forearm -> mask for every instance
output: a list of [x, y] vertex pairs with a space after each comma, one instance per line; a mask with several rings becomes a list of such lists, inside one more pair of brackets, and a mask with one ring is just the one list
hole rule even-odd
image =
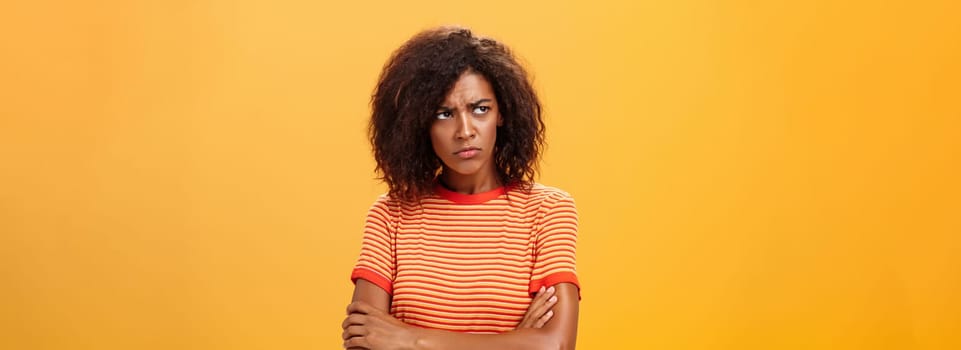
[[430, 329], [416, 328], [415, 333], [416, 338], [414, 350], [446, 350], [455, 349], [459, 350], [490, 349], [506, 350], [521, 349], [565, 350], [574, 348], [574, 344], [565, 344], [558, 341], [562, 337], [552, 336], [547, 329], [534, 329], [530, 328], [520, 329], [499, 334], [472, 334]]
[[561, 283], [556, 286], [556, 295], [558, 302], [552, 308], [553, 318], [542, 328], [523, 328], [500, 334], [472, 334], [417, 328], [414, 334], [416, 338], [414, 348], [418, 350], [448, 350], [452, 349], [461, 350], [487, 349], [508, 350], [516, 349], [571, 350], [575, 349], [578, 313], [578, 291], [576, 286], [570, 283]]
[[[575, 285], [568, 283], [559, 283], [556, 287], [556, 302], [551, 308], [552, 319], [540, 328], [523, 328], [499, 334], [473, 334], [416, 327], [402, 322], [386, 312], [389, 296], [382, 290], [368, 283], [358, 283], [354, 301], [347, 308], [348, 315], [342, 325], [345, 348], [362, 348], [375, 350], [394, 349], [439, 350], [459, 350], [488, 349], [506, 350], [517, 349], [569, 350], [574, 349], [576, 341], [578, 310], [578, 292]], [[375, 307], [366, 301], [366, 299], [385, 306]]]

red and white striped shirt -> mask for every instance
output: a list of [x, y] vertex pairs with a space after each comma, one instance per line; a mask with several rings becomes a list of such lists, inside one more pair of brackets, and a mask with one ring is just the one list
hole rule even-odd
[[512, 330], [519, 324], [535, 292], [541, 287], [566, 282], [579, 286], [576, 275], [575, 262], [577, 227], [577, 213], [572, 197], [558, 189], [535, 184], [529, 193], [515, 187], [503, 187], [487, 192], [469, 195], [454, 192], [437, 185], [434, 194], [413, 203], [396, 201], [383, 194], [371, 207], [366, 222], [360, 256], [351, 276], [352, 281], [362, 278], [375, 284], [392, 295], [391, 314], [403, 322], [422, 327], [474, 333], [499, 333]]

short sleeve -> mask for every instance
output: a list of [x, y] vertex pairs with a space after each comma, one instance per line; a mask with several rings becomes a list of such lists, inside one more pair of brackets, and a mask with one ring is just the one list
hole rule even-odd
[[533, 294], [542, 286], [548, 287], [563, 282], [573, 283], [580, 290], [580, 285], [577, 278], [575, 260], [578, 225], [578, 217], [574, 201], [567, 193], [557, 192], [548, 197], [542, 206], [544, 214], [540, 220], [535, 232], [534, 255], [534, 265], [528, 290]]
[[364, 279], [384, 289], [388, 294], [392, 294], [392, 283], [395, 277], [394, 230], [388, 196], [383, 195], [370, 208], [366, 219], [360, 254], [357, 262], [351, 274], [351, 282], [356, 283], [357, 279]]

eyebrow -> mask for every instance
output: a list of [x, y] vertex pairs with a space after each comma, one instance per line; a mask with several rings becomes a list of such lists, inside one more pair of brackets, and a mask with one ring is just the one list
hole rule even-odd
[[[492, 99], [488, 98], [484, 98], [467, 104], [468, 107], [476, 107], [483, 103], [488, 103], [493, 101]], [[441, 105], [438, 110], [442, 110], [447, 111], [454, 109], [452, 108], [447, 106]]]

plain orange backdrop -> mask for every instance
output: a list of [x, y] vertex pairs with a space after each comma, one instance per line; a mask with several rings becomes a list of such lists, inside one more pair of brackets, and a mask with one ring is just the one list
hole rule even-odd
[[583, 288], [579, 348], [730, 349], [961, 349], [961, 1], [551, 1], [422, 2], [224, 1], [100, 1], [17, 1], [0, 4], [0, 349], [339, 349], [340, 324], [352, 287], [347, 276], [357, 256], [365, 211], [384, 187], [375, 181], [365, 133], [369, 94], [388, 54], [416, 31], [439, 24], [461, 24], [508, 43], [531, 70], [546, 108], [549, 144], [540, 181], [570, 191], [577, 201], [581, 218], [578, 265]]

